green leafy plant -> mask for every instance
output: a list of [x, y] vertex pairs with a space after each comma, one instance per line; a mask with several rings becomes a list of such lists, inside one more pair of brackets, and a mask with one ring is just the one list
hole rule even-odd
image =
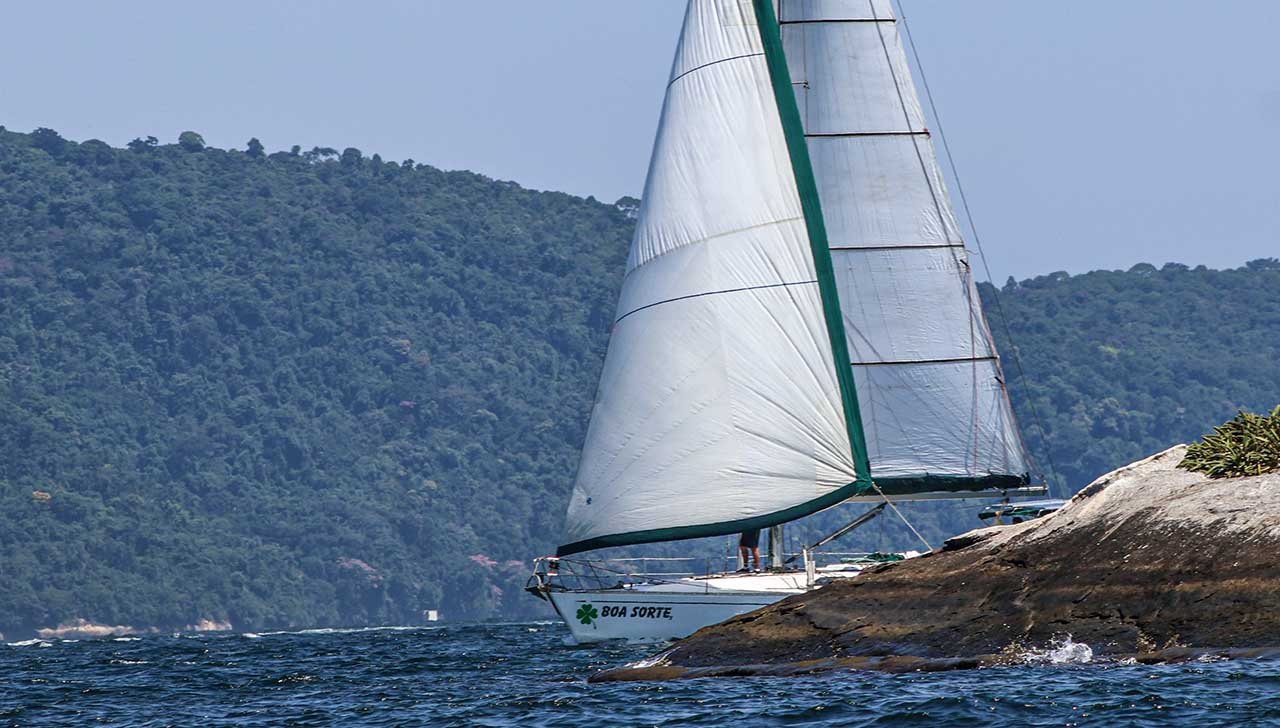
[[1242, 411], [1233, 419], [1216, 428], [1200, 442], [1191, 445], [1178, 468], [1203, 473], [1212, 478], [1253, 476], [1280, 470], [1280, 405], [1267, 416]]

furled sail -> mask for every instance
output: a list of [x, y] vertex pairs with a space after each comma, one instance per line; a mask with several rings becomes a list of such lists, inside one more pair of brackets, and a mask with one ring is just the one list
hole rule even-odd
[[[562, 555], [599, 547], [722, 534], [784, 522], [840, 501], [859, 488], [835, 349], [844, 350], [829, 328], [801, 195], [756, 14], [769, 0], [691, 0], [674, 62], [612, 335], [568, 512]], [[781, 41], [773, 52], [774, 64], [781, 62]]]
[[780, 0], [779, 18], [786, 55], [823, 209], [873, 478], [886, 492], [899, 494], [1015, 486], [1027, 479], [1028, 459], [1014, 419], [962, 241], [907, 64], [890, 0]]

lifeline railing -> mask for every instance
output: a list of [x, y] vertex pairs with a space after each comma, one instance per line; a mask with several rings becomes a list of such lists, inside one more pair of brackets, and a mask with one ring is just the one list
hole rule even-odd
[[[633, 557], [602, 559], [582, 559], [562, 557], [542, 557], [535, 559], [533, 573], [526, 584], [526, 590], [541, 596], [547, 591], [568, 591], [591, 590], [703, 580], [735, 573], [739, 562], [735, 556], [715, 557]], [[901, 559], [899, 555], [862, 552], [815, 552], [806, 550], [800, 554], [788, 555], [794, 557], [806, 556], [803, 569], [766, 570], [762, 573], [790, 573], [805, 572], [811, 586], [820, 557], [827, 568], [837, 565], [846, 565], [852, 568]], [[650, 566], [663, 566], [652, 570]]]

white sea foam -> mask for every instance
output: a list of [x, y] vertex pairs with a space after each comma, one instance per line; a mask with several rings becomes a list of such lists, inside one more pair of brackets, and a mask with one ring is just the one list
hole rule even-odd
[[658, 666], [666, 664], [670, 649], [653, 656], [630, 663], [625, 666], [626, 669], [640, 669]]
[[32, 639], [7, 643], [9, 646], [16, 647], [38, 646], [47, 647], [53, 646], [50, 643], [42, 639], [34, 638]]
[[1089, 664], [1093, 662], [1093, 651], [1087, 644], [1074, 642], [1070, 634], [1063, 638], [1056, 640], [1048, 647], [1041, 649], [1032, 649], [1027, 651], [1023, 659], [1027, 664], [1046, 665], [1056, 665]]
[[385, 626], [350, 628], [313, 628], [298, 630], [287, 630], [269, 631], [258, 633], [251, 632], [241, 633], [240, 636], [252, 639], [270, 636], [296, 635], [336, 635], [375, 632], [393, 632], [426, 631], [440, 630], [446, 628], [442, 626]]

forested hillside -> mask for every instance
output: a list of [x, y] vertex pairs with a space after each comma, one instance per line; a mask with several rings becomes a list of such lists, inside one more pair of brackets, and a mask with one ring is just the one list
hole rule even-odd
[[176, 146], [139, 141], [126, 150], [39, 134], [0, 133], [0, 632], [13, 633], [75, 617], [115, 623], [185, 625], [203, 617], [249, 626], [419, 622], [424, 608], [477, 619], [523, 606], [527, 558], [552, 548], [592, 398], [631, 224], [627, 208], [527, 189], [475, 175], [365, 157], [356, 149], [265, 155], [255, 142], [245, 152], [206, 149], [193, 134]]
[[[112, 624], [179, 627], [212, 618], [246, 629], [308, 625], [418, 623], [427, 608], [458, 620], [534, 612], [538, 604], [520, 591], [531, 557], [554, 549], [621, 277], [636, 201], [607, 204], [345, 149], [268, 154], [252, 139], [244, 151], [210, 149], [193, 133], [168, 146], [143, 138], [120, 150], [96, 141], [73, 143], [46, 129], [27, 135], [0, 130], [0, 630], [11, 637], [77, 617]], [[1010, 368], [1019, 413], [1040, 460], [1056, 464], [1061, 489], [1076, 489], [1101, 471], [1198, 434], [1242, 408], [1268, 409], [1280, 400], [1280, 264], [1270, 259], [1233, 271], [1139, 266], [1130, 271], [1048, 276], [1005, 286], [999, 297], [1026, 368], [1025, 386]], [[993, 324], [1007, 349], [997, 311]]]
[[1023, 378], [1007, 354], [1005, 371], [1024, 432], [1042, 467], [1056, 469], [1055, 491], [1063, 496], [1073, 493], [1098, 475], [1176, 443], [1195, 440], [1242, 409], [1269, 413], [1280, 401], [1280, 259], [1255, 260], [1237, 270], [1213, 270], [1170, 263], [1159, 268], [1141, 263], [1126, 271], [1099, 271], [1074, 276], [1058, 273], [1003, 285], [996, 302], [989, 287], [982, 291], [1001, 352], [1014, 352], [1002, 322], [1006, 321], [1027, 377]]

